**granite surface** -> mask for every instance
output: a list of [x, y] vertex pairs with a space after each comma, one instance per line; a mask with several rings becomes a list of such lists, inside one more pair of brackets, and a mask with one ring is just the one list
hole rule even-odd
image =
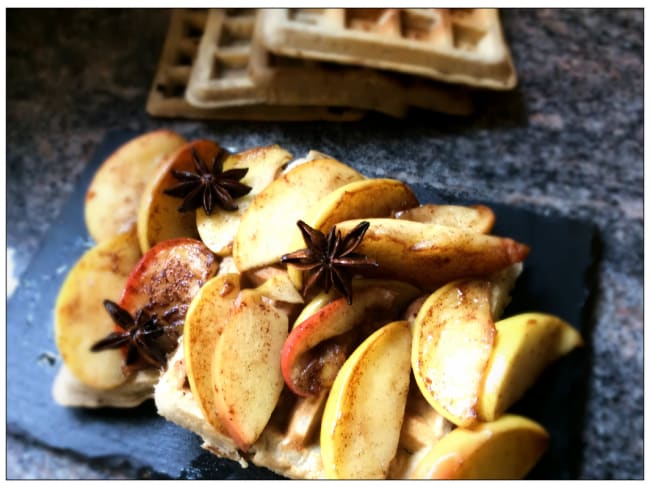
[[[243, 148], [277, 142], [299, 155], [314, 147], [356, 166], [363, 174], [398, 178], [410, 183], [426, 181], [440, 191], [475, 199], [497, 201], [547, 214], [583, 219], [598, 225], [601, 244], [597, 281], [590, 318], [593, 331], [588, 341], [592, 357], [579, 477], [586, 479], [642, 479], [644, 474], [643, 303], [643, 10], [507, 10], [501, 15], [519, 77], [519, 86], [515, 92], [481, 95], [478, 114], [470, 119], [458, 119], [417, 112], [402, 122], [376, 115], [354, 124], [210, 122], [155, 119], [145, 113], [144, 106], [166, 32], [168, 12], [164, 10], [12, 10], [7, 10], [7, 211], [8, 292], [20, 284], [20, 277], [76, 183], [79, 174], [108, 130], [126, 128], [142, 132], [164, 126], [190, 137], [210, 137], [229, 147]], [[96, 465], [70, 454], [48, 450], [34, 441], [7, 435], [7, 478], [146, 478], [151, 474], [131, 472], [124, 467]]]

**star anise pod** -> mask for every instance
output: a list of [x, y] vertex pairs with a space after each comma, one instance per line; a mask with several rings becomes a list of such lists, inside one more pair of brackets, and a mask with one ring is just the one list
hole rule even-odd
[[193, 164], [196, 172], [182, 171], [172, 169], [172, 175], [181, 182], [163, 191], [165, 194], [184, 199], [178, 210], [182, 212], [194, 210], [202, 206], [207, 215], [211, 214], [216, 204], [227, 211], [235, 211], [238, 207], [234, 200], [249, 193], [252, 188], [239, 181], [247, 174], [248, 168], [240, 168], [223, 171], [223, 162], [228, 152], [219, 150], [215, 155], [210, 169], [197, 153], [193, 146], [191, 150]]
[[104, 300], [103, 305], [113, 319], [123, 330], [122, 332], [112, 332], [104, 338], [91, 345], [91, 351], [95, 352], [127, 346], [125, 363], [127, 367], [134, 364], [141, 358], [147, 365], [158, 368], [164, 367], [166, 360], [166, 354], [170, 352], [162, 344], [161, 338], [170, 326], [158, 319], [157, 315], [152, 315], [143, 309], [139, 309], [133, 318], [129, 312], [110, 300]]
[[303, 289], [304, 296], [317, 284], [327, 293], [333, 284], [337, 290], [346, 297], [348, 304], [352, 304], [352, 291], [350, 270], [363, 270], [377, 267], [378, 263], [372, 258], [354, 252], [361, 243], [369, 226], [369, 222], [361, 222], [349, 233], [344, 238], [334, 225], [327, 236], [300, 220], [296, 223], [300, 229], [307, 247], [303, 249], [282, 256], [281, 262], [291, 264], [302, 270], [306, 270], [306, 278]]

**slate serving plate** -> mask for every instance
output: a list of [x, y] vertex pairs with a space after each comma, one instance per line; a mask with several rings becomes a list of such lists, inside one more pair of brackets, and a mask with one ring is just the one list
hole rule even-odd
[[[253, 466], [245, 471], [232, 461], [220, 459], [200, 449], [200, 438], [157, 416], [154, 403], [150, 401], [135, 409], [107, 409], [90, 410], [60, 407], [52, 401], [51, 386], [61, 361], [55, 346], [53, 330], [53, 308], [59, 288], [67, 273], [84, 251], [92, 245], [83, 221], [83, 203], [86, 190], [96, 169], [111, 152], [135, 134], [121, 131], [108, 134], [84, 172], [59, 218], [51, 227], [41, 248], [22, 277], [20, 285], [7, 304], [7, 431], [32, 438], [55, 449], [68, 450], [88, 459], [114, 465], [128, 463], [136, 469], [148, 470], [155, 477], [194, 479], [220, 478], [251, 479], [278, 478], [273, 472]], [[592, 224], [561, 218], [553, 218], [490, 202], [470, 202], [489, 204], [498, 216], [494, 234], [508, 236], [530, 245], [532, 250], [505, 316], [525, 311], [537, 310], [558, 315], [577, 327], [588, 340], [589, 301], [595, 257], [596, 232]], [[547, 428], [551, 435], [550, 449], [528, 477], [547, 479], [574, 478], [580, 458], [580, 438], [586, 381], [589, 369], [588, 346], [565, 357], [548, 370], [532, 390], [512, 410], [535, 419]], [[461, 203], [452, 196], [440, 194], [425, 185], [413, 185], [420, 202]]]

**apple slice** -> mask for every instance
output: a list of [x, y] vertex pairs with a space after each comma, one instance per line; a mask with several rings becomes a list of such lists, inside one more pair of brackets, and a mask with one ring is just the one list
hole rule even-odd
[[178, 338], [181, 333], [187, 311], [192, 300], [202, 286], [217, 273], [219, 264], [213, 253], [200, 241], [188, 238], [178, 238], [164, 241], [157, 244], [144, 254], [129, 276], [119, 302], [120, 306], [134, 316], [140, 308], [163, 319], [172, 328], [159, 340], [163, 350], [170, 352], [176, 348]]
[[364, 179], [362, 175], [350, 167], [333, 159], [324, 158], [311, 161], [300, 165], [276, 179], [257, 195], [242, 217], [233, 242], [233, 256], [240, 272], [279, 262], [282, 255], [286, 253], [291, 244], [291, 239], [298, 220], [302, 219], [313, 205], [330, 192], [348, 183]]
[[208, 216], [202, 207], [196, 210], [196, 223], [199, 235], [206, 246], [218, 255], [223, 256], [231, 254], [232, 250], [232, 242], [237, 230], [242, 215], [256, 196], [273, 181], [281, 168], [292, 158], [291, 154], [277, 145], [259, 147], [248, 150], [230, 157], [224, 166], [224, 170], [232, 169], [247, 168], [247, 172], [240, 182], [253, 188], [248, 194], [237, 199], [238, 210], [232, 211], [217, 211]]
[[242, 290], [232, 307], [226, 324], [217, 345], [212, 365], [212, 375], [214, 383], [215, 403], [219, 419], [239, 448], [245, 451], [255, 442], [268, 422], [283, 389], [283, 381], [280, 369], [280, 351], [287, 335], [288, 325], [287, 316], [277, 310], [255, 290]]
[[284, 271], [274, 275], [256, 288], [255, 289], [262, 295], [272, 300], [292, 304], [301, 304], [305, 302], [302, 296], [295, 288], [289, 278], [287, 273]]
[[214, 385], [211, 372], [212, 363], [217, 342], [224, 328], [230, 308], [240, 291], [240, 274], [225, 274], [210, 279], [198, 292], [190, 304], [186, 315], [183, 332], [184, 361], [191, 390], [206, 420], [218, 431], [226, 433], [217, 416], [214, 398]]
[[307, 154], [304, 156], [297, 158], [292, 161], [284, 168], [283, 173], [286, 173], [292, 170], [296, 167], [305, 163], [318, 159], [336, 159], [329, 155], [316, 150], [309, 150]]
[[[434, 289], [453, 280], [468, 277], [485, 275], [493, 273], [525, 259], [529, 251], [528, 247], [511, 239], [482, 234], [452, 227], [393, 219], [378, 219], [368, 218], [369, 225], [363, 240], [355, 251], [375, 259], [379, 265], [376, 269], [368, 272], [385, 278], [406, 281], [423, 288]], [[338, 223], [337, 228], [345, 235], [362, 221], [351, 220]]]
[[[347, 220], [389, 216], [393, 213], [417, 206], [419, 203], [413, 191], [404, 183], [398, 180], [383, 178], [373, 178], [349, 183], [333, 191], [318, 201], [307, 214], [304, 221], [312, 227], [317, 229], [324, 233], [329, 232], [330, 228], [339, 222]], [[295, 239], [302, 245], [302, 236], [297, 228], [294, 233]]]
[[332, 386], [323, 414], [320, 439], [321, 453], [326, 476], [335, 479], [385, 479], [391, 462], [397, 451], [409, 387], [411, 334], [407, 321], [399, 321], [387, 324], [365, 339], [342, 366]]
[[500, 318], [505, 308], [511, 301], [511, 293], [514, 288], [516, 281], [523, 271], [523, 263], [515, 263], [493, 274], [489, 275], [488, 280], [493, 284], [491, 300], [492, 310], [492, 316], [494, 320]]
[[292, 329], [300, 324], [309, 317], [317, 312], [326, 305], [336, 299], [338, 292], [336, 289], [332, 288], [329, 292], [320, 292], [303, 308], [294, 322]]
[[192, 147], [204, 161], [211, 162], [216, 153], [222, 150], [218, 145], [213, 142], [205, 140], [197, 140], [184, 145], [166, 159], [158, 168], [143, 191], [138, 210], [137, 222], [139, 242], [143, 253], [159, 242], [180, 237], [198, 238], [195, 212], [178, 212], [182, 200], [165, 194], [165, 190], [178, 184], [178, 180], [172, 175], [172, 170], [195, 172], [192, 160]]
[[127, 377], [122, 370], [123, 358], [118, 350], [107, 351], [101, 354], [93, 353], [90, 349], [92, 345], [112, 332], [114, 328], [113, 320], [103, 307], [103, 299], [118, 300], [129, 274], [137, 263], [141, 255], [134, 226], [130, 231], [107, 239], [89, 250], [77, 261], [68, 274], [59, 292], [55, 306], [55, 338], [57, 347], [65, 364], [75, 377], [84, 384], [92, 388], [100, 390], [112, 389], [125, 382]]
[[289, 388], [295, 393], [301, 396], [313, 395], [330, 386], [341, 366], [355, 345], [379, 325], [396, 318], [404, 306], [420, 293], [418, 289], [405, 283], [388, 281], [374, 281], [372, 285], [364, 286], [363, 280], [353, 280], [353, 303], [349, 306], [345, 298], [339, 298], [326, 305], [292, 329], [282, 349], [281, 359], [282, 373]]
[[[325, 196], [312, 207], [303, 220], [309, 226], [322, 232], [326, 235], [335, 224], [342, 221], [354, 219], [362, 219], [374, 217], [388, 217], [394, 212], [417, 206], [419, 203], [416, 196], [406, 184], [400, 181], [392, 179], [377, 178], [351, 182], [337, 189]], [[306, 247], [302, 235], [298, 227], [294, 226], [292, 231], [291, 244], [286, 252], [293, 252]], [[302, 272], [292, 265], [288, 265], [287, 269], [290, 277], [297, 289], [302, 289]]]
[[467, 480], [502, 479], [522, 479], [538, 461], [546, 450], [549, 443], [549, 435], [541, 425], [525, 417], [508, 414], [493, 422], [481, 423], [470, 429], [462, 428], [455, 429], [441, 439], [424, 455], [413, 474], [413, 478], [422, 479], [462, 479]]
[[84, 208], [85, 223], [91, 237], [98, 243], [128, 230], [130, 226], [136, 224], [140, 198], [147, 183], [151, 179], [160, 163], [171, 154], [187, 142], [181, 135], [169, 130], [156, 130], [137, 137], [122, 145], [104, 161], [94, 175], [86, 194]]
[[499, 417], [531, 387], [547, 366], [583, 343], [580, 333], [566, 322], [555, 316], [541, 313], [524, 313], [496, 322], [497, 335], [493, 351], [486, 369], [485, 377], [477, 408], [479, 417], [483, 420], [490, 421]]
[[407, 209], [395, 213], [395, 218], [424, 223], [435, 224], [464, 229], [470, 231], [484, 234], [488, 234], [493, 228], [495, 221], [495, 216], [493, 211], [488, 207], [484, 205], [461, 206], [456, 205], [425, 204], [423, 205]]
[[323, 412], [329, 392], [324, 390], [318, 395], [307, 397], [301, 397], [297, 398], [294, 405], [291, 409], [289, 418], [287, 422], [286, 435], [282, 442], [284, 444], [303, 447], [314, 442], [318, 442]]
[[[246, 284], [245, 288], [253, 287], [257, 287], [263, 284], [270, 279], [279, 274], [286, 274], [286, 267], [279, 265], [272, 265], [246, 271], [242, 273], [242, 279]], [[230, 258], [234, 260], [231, 255]]]
[[412, 368], [417, 383], [424, 397], [439, 413], [456, 425], [467, 426], [478, 420], [477, 409], [478, 398], [485, 372], [492, 350], [496, 333], [492, 317], [490, 300], [492, 293], [492, 283], [485, 280], [458, 280], [437, 290], [423, 304], [414, 323], [412, 357]]
[[[317, 312], [322, 308], [336, 299], [340, 296], [338, 291], [333, 287], [328, 293], [321, 291], [301, 310], [294, 322], [292, 328], [294, 328], [311, 316]], [[381, 287], [387, 283], [387, 280], [367, 279], [364, 278], [353, 281], [354, 289], [358, 290], [372, 286], [377, 286]], [[388, 281], [390, 287], [392, 285], [398, 286], [403, 285], [398, 282], [395, 283]]]
[[399, 474], [405, 479], [415, 466], [413, 453], [421, 454], [428, 447], [432, 445], [456, 427], [433, 408], [422, 395], [416, 383], [412, 382], [410, 386], [406, 405], [405, 416], [400, 437], [400, 450], [404, 450], [408, 457], [400, 467], [396, 461], [391, 468], [391, 473]]

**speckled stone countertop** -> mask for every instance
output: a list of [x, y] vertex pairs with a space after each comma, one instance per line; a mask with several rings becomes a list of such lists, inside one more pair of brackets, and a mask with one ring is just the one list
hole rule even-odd
[[[79, 174], [108, 130], [127, 128], [141, 132], [165, 126], [190, 137], [210, 137], [227, 146], [242, 148], [277, 142], [299, 155], [314, 147], [352, 164], [368, 176], [389, 176], [412, 182], [427, 181], [444, 192], [505, 203], [543, 213], [580, 218], [597, 224], [602, 248], [592, 315], [592, 365], [583, 435], [583, 458], [579, 477], [587, 479], [642, 479], [643, 471], [643, 21], [643, 10], [507, 10], [501, 16], [519, 76], [519, 88], [513, 93], [495, 94], [472, 120], [456, 120], [424, 114], [397, 121], [377, 116], [356, 124], [208, 122], [152, 119], [143, 110], [167, 29], [167, 10], [8, 10], [7, 15], [7, 211], [8, 292], [17, 284], [50, 226], [73, 189]], [[7, 478], [95, 478], [144, 477], [149, 474], [92, 464], [65, 453], [52, 452], [29, 440], [7, 436]], [[407, 166], [393, 163], [396, 154], [413, 162]]]

